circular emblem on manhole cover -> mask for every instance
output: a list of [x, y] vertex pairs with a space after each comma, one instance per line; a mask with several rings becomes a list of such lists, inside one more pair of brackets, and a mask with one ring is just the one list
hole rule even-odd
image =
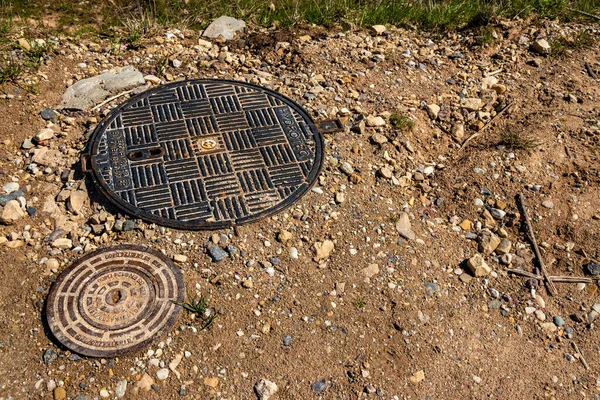
[[308, 191], [318, 176], [323, 158], [322, 138], [309, 115], [293, 101], [271, 90], [247, 83], [222, 80], [191, 80], [164, 85], [135, 96], [117, 108], [97, 127], [88, 146], [87, 165], [100, 191], [122, 210], [150, 222], [182, 229], [214, 229], [253, 221], [286, 208]]
[[141, 246], [123, 245], [95, 251], [78, 260], [64, 271], [54, 283], [49, 295], [46, 307], [46, 316], [49, 327], [56, 339], [74, 352], [93, 357], [113, 357], [122, 353], [141, 348], [164, 333], [177, 321], [181, 308], [171, 302], [184, 300], [185, 289], [181, 273], [172, 262], [157, 252]]

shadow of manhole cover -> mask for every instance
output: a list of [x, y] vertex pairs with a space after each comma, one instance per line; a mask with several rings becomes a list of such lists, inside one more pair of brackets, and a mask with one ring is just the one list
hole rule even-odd
[[128, 351], [138, 350], [156, 339], [174, 325], [182, 309], [170, 300], [183, 301], [185, 289], [181, 273], [172, 262], [157, 252], [141, 246], [122, 245], [96, 251], [85, 256], [74, 263], [61, 274], [53, 285], [47, 301], [46, 314], [48, 325], [55, 338], [72, 351], [92, 357], [113, 357]]
[[129, 214], [147, 221], [182, 229], [215, 229], [254, 221], [288, 207], [309, 190], [319, 174], [323, 159], [322, 139], [317, 128], [308, 114], [293, 101], [271, 90], [247, 83], [222, 80], [191, 80], [164, 85], [135, 96], [114, 110], [95, 130], [88, 146], [89, 153], [83, 156], [85, 170], [91, 172], [96, 185], [107, 199]]

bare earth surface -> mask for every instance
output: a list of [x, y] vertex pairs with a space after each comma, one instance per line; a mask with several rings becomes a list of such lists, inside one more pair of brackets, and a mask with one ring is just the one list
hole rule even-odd
[[[314, 28], [287, 32], [253, 31], [229, 42], [200, 42], [198, 32], [166, 32], [144, 40], [140, 49], [132, 50], [108, 41], [60, 38], [32, 80], [38, 82], [39, 94], [6, 83], [0, 103], [0, 186], [17, 181], [28, 210], [0, 229], [0, 398], [253, 399], [255, 384], [262, 378], [276, 383], [279, 389], [272, 398], [289, 399], [452, 399], [600, 398], [600, 337], [594, 320], [600, 313], [597, 284], [557, 283], [558, 295], [550, 296], [541, 282], [507, 273], [508, 267], [533, 272], [537, 266], [514, 196], [522, 191], [550, 275], [586, 276], [584, 265], [600, 257], [600, 163], [597, 156], [600, 137], [600, 59], [597, 45], [568, 47], [563, 55], [540, 55], [530, 49], [536, 39], [567, 37], [587, 28], [590, 41], [600, 37], [597, 27], [508, 23], [495, 27], [497, 39], [481, 47], [471, 34], [455, 34], [439, 37], [390, 28], [382, 35], [367, 31], [327, 32]], [[248, 81], [269, 87], [301, 103], [316, 120], [337, 117], [346, 122], [347, 131], [326, 136], [326, 163], [315, 188], [289, 210], [257, 223], [219, 232], [190, 232], [167, 229], [136, 221], [120, 231], [124, 217], [100, 198], [78, 168], [79, 153], [97, 122], [127, 95], [92, 111], [60, 114], [52, 124], [39, 115], [44, 108], [58, 105], [66, 88], [78, 80], [124, 65], [133, 65], [145, 74], [161, 75], [162, 81], [213, 77]], [[54, 342], [44, 328], [43, 304], [54, 280], [70, 263], [93, 249], [119, 243], [144, 244], [178, 259], [189, 294], [211, 295], [211, 310], [222, 313], [207, 331], [187, 312], [169, 333], [141, 351], [111, 359], [80, 358]], [[476, 278], [466, 265], [486, 236], [507, 238], [510, 249], [479, 249], [492, 272]], [[239, 249], [235, 254], [215, 263], [207, 253], [208, 244]], [[530, 149], [513, 149], [500, 143], [502, 131], [531, 142]], [[461, 151], [460, 144], [509, 104], [509, 108]], [[48, 124], [54, 132], [53, 138], [20, 148]], [[74, 192], [85, 193], [83, 206], [67, 207]], [[395, 114], [411, 118], [415, 129], [399, 127]], [[316, 254], [315, 243], [333, 244], [333, 250]], [[34, 155], [42, 146], [51, 149], [48, 158]], [[587, 370], [571, 343], [577, 344], [589, 366]], [[162, 381], [156, 373], [165, 367], [170, 374]]]

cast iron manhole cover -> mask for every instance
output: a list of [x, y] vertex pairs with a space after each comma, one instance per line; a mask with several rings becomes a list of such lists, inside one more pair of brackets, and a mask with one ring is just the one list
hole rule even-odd
[[113, 357], [125, 352], [141, 348], [168, 330], [177, 321], [181, 308], [170, 301], [183, 301], [185, 289], [181, 273], [172, 262], [157, 252], [141, 246], [122, 245], [95, 251], [78, 260], [64, 271], [58, 278], [51, 289], [46, 306], [46, 315], [49, 327], [56, 339], [74, 352], [93, 357]]
[[95, 130], [88, 149], [90, 153], [84, 156], [84, 170], [90, 171], [101, 192], [122, 210], [147, 221], [182, 229], [215, 229], [254, 221], [288, 207], [310, 189], [319, 174], [323, 158], [322, 139], [310, 116], [291, 100], [266, 88], [241, 82], [208, 79], [178, 82], [158, 87], [134, 97], [117, 108]]

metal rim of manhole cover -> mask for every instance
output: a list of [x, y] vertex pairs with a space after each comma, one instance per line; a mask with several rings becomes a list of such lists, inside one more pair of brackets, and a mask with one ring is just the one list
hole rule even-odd
[[158, 252], [142, 246], [130, 245], [120, 245], [95, 251], [79, 259], [61, 273], [51, 288], [46, 305], [46, 318], [51, 332], [58, 341], [74, 352], [91, 357], [112, 357], [142, 348], [163, 334], [175, 324], [182, 309], [172, 301], [182, 302], [186, 293], [181, 271], [168, 259]]
[[115, 109], [94, 131], [82, 160], [84, 171], [91, 172], [96, 185], [105, 197], [123, 211], [151, 223], [182, 229], [216, 229], [252, 222], [285, 209], [306, 193], [316, 180], [323, 164], [323, 138], [311, 118], [296, 102], [276, 92], [253, 84], [227, 80], [201, 79], [176, 82], [154, 88], [132, 98]]

